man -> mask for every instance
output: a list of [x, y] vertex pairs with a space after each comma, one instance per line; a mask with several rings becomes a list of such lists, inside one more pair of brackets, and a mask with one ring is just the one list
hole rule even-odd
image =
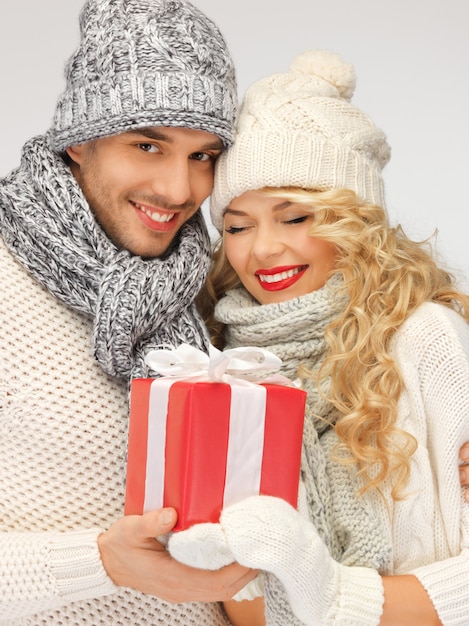
[[199, 208], [212, 189], [214, 160], [231, 141], [236, 105], [236, 85], [232, 61], [217, 27], [186, 0], [87, 0], [80, 17], [81, 41], [66, 68], [66, 90], [59, 99], [50, 131], [24, 145], [21, 166], [0, 182], [0, 286], [2, 297], [0, 312], [0, 624], [185, 624], [226, 624], [226, 618], [215, 601], [226, 600], [256, 575], [238, 564], [217, 572], [202, 572], [174, 562], [156, 537], [169, 531], [176, 521], [173, 510], [156, 511], [142, 516], [123, 517], [128, 380], [146, 374], [144, 355], [155, 345], [189, 343], [206, 349], [208, 337], [192, 303], [203, 282], [209, 261], [209, 241]]

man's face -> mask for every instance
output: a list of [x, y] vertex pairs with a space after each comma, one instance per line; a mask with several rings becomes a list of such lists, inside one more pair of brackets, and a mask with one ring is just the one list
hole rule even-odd
[[72, 161], [71, 168], [99, 224], [117, 247], [128, 249], [131, 253], [144, 257], [158, 257], [165, 252], [184, 223], [196, 212], [212, 190], [215, 160], [222, 150], [222, 142], [216, 135], [203, 131], [184, 128], [150, 127], [103, 138], [68, 148], [67, 152]]

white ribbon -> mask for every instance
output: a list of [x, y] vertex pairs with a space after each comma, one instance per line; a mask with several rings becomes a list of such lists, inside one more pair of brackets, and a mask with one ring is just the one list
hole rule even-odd
[[258, 494], [260, 490], [262, 461], [264, 445], [265, 417], [267, 394], [265, 387], [258, 385], [252, 385], [248, 388], [234, 385], [231, 389], [230, 420], [225, 485], [223, 501], [223, 508], [239, 502], [250, 495]]
[[157, 383], [153, 382], [150, 389], [147, 443], [146, 478], [144, 502], [144, 512], [155, 510], [163, 506], [164, 496], [164, 481], [165, 473], [164, 464], [166, 440], [166, 420], [170, 388], [174, 381], [167, 379], [158, 379]]
[[[209, 355], [187, 344], [181, 344], [178, 348], [171, 350], [164, 349], [152, 350], [145, 356], [145, 361], [152, 371], [164, 376], [183, 378], [198, 376], [210, 380], [224, 382], [233, 377], [255, 382], [259, 382], [259, 373], [264, 372], [275, 372], [281, 368], [282, 360], [267, 350], [257, 347], [246, 346], [221, 351], [211, 345]], [[263, 382], [291, 385], [292, 381], [283, 376], [278, 375]]]

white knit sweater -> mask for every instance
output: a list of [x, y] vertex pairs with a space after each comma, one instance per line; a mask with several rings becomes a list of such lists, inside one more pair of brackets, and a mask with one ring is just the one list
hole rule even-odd
[[406, 322], [395, 338], [392, 353], [404, 377], [405, 391], [400, 399], [398, 425], [415, 436], [419, 444], [418, 449], [411, 461], [412, 475], [407, 490], [409, 495], [405, 500], [394, 502], [388, 497], [389, 514], [380, 496], [371, 494], [367, 495], [373, 507], [379, 511], [393, 547], [393, 568], [391, 572], [395, 574], [412, 572], [418, 576], [431, 598], [443, 624], [463, 626], [469, 624], [469, 504], [464, 501], [458, 475], [458, 451], [463, 442], [469, 441], [469, 325], [457, 314], [441, 305], [426, 302]]
[[228, 624], [217, 604], [192, 604], [172, 605], [127, 589], [115, 587], [101, 565], [96, 536], [123, 514], [126, 436], [127, 432], [127, 394], [125, 385], [111, 380], [90, 357], [91, 323], [53, 298], [15, 262], [0, 242], [0, 625], [47, 625], [134, 626], [143, 625], [220, 626]]

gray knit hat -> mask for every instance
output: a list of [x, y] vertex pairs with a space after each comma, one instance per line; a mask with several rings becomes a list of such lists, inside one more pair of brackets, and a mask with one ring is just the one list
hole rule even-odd
[[226, 146], [231, 144], [237, 105], [237, 90], [234, 66], [224, 39], [216, 25], [199, 10], [186, 0], [87, 0], [80, 14], [81, 42], [65, 68], [66, 89], [59, 99], [50, 133], [52, 147], [59, 152], [72, 145], [146, 126], [166, 126], [187, 127], [217, 134]]
[[269, 186], [273, 187], [292, 186], [321, 190], [344, 188], [353, 190], [362, 201], [384, 207], [385, 203], [381, 170], [390, 158], [390, 149], [383, 132], [375, 126], [368, 116], [350, 103], [355, 87], [354, 67], [343, 62], [335, 53], [319, 50], [310, 50], [296, 57], [288, 72], [269, 76], [254, 83], [247, 91], [237, 120], [235, 141], [231, 149], [221, 155], [216, 164], [215, 185], [210, 204], [213, 224], [221, 231], [223, 224], [223, 212], [232, 199], [249, 190], [254, 190]]

